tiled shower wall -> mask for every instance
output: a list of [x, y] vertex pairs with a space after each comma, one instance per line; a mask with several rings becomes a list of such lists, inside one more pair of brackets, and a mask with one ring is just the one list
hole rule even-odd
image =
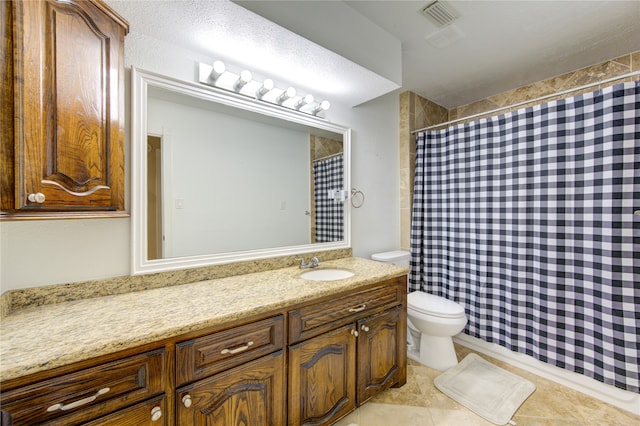
[[400, 93], [400, 215], [401, 237], [401, 250], [410, 251], [410, 245], [411, 213], [416, 151], [415, 138], [410, 131], [448, 121], [448, 113], [447, 109], [412, 92], [407, 92]]
[[[635, 52], [591, 66], [492, 96], [488, 98], [449, 110], [412, 92], [404, 92], [400, 94], [400, 143], [401, 239], [401, 250], [410, 250], [411, 211], [412, 206], [413, 183], [415, 164], [415, 136], [410, 133], [414, 130], [481, 113], [488, 112], [485, 117], [509, 112], [511, 108], [496, 112], [489, 112], [496, 109], [538, 98], [632, 72], [640, 71], [640, 52]], [[543, 100], [542, 102], [569, 97], [596, 90], [596, 86], [579, 90]], [[639, 75], [608, 83], [603, 86], [640, 79]], [[535, 101], [529, 104], [518, 105], [515, 109], [541, 103], [541, 101]], [[481, 118], [482, 114], [469, 120], [462, 120], [460, 123]]]

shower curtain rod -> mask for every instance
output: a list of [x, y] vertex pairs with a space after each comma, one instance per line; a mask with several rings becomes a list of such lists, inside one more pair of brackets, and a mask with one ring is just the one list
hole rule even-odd
[[313, 161], [319, 161], [327, 159], [338, 156], [344, 154], [342, 153], [335, 153], [337, 154], [333, 154], [323, 157], [314, 159]]
[[475, 114], [433, 125], [412, 131], [411, 134], [413, 134], [438, 127], [447, 126], [454, 123], [498, 112], [507, 109], [520, 106], [534, 102], [539, 101], [556, 96], [566, 94], [601, 84], [607, 83], [621, 79], [638, 75], [640, 75], [640, 71], [636, 71], [592, 83], [543, 96], [533, 99], [517, 103], [502, 107], [496, 109]]

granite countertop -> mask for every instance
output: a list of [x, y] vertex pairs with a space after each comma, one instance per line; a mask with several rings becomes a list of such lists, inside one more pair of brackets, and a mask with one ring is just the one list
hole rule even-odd
[[172, 337], [209, 327], [267, 312], [328, 295], [365, 286], [385, 279], [406, 275], [408, 269], [370, 260], [350, 257], [320, 263], [320, 268], [343, 268], [356, 273], [353, 277], [341, 280], [316, 282], [300, 278], [301, 269], [293, 267], [129, 293], [59, 303], [20, 310], [3, 318], [0, 328], [0, 380], [7, 380]]

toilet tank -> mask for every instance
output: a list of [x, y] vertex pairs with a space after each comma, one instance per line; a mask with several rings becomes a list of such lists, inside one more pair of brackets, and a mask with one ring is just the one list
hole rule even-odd
[[371, 256], [373, 260], [392, 264], [407, 268], [411, 267], [409, 263], [410, 259], [410, 252], [404, 251], [387, 251], [389, 252], [376, 253]]

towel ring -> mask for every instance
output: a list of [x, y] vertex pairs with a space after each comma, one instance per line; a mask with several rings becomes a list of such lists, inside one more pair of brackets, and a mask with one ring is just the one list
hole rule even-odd
[[351, 205], [355, 208], [360, 208], [364, 204], [365, 198], [364, 194], [362, 191], [355, 189], [357, 188], [352, 188], [351, 193]]

